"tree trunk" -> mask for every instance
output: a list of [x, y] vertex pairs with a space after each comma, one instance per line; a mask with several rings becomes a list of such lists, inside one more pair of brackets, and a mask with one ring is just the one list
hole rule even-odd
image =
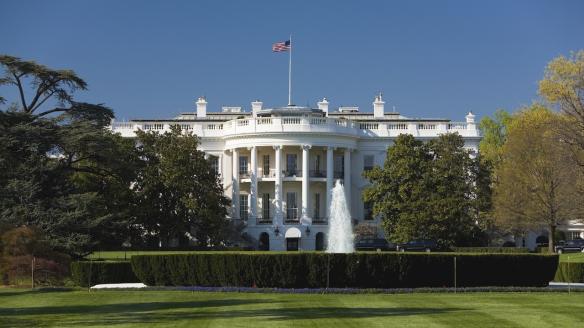
[[548, 246], [549, 252], [552, 253], [554, 252], [555, 241], [554, 237], [556, 230], [556, 225], [551, 223], [549, 231], [549, 235], [548, 240], [549, 238]]

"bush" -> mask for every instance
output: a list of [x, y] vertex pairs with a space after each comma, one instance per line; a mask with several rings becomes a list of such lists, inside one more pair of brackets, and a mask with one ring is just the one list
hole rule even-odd
[[130, 283], [139, 282], [139, 281], [132, 269], [130, 262], [108, 262], [86, 261], [79, 262], [73, 262], [71, 265], [71, 272], [72, 278], [76, 285], [87, 287], [91, 285], [109, 283]]
[[456, 257], [457, 273], [457, 286], [463, 287], [482, 286], [546, 286], [553, 278], [558, 264], [558, 255], [508, 254], [398, 253], [365, 253], [343, 254], [309, 253], [226, 253], [222, 254], [201, 253], [197, 254], [156, 255], [138, 255], [131, 258], [132, 267], [138, 278], [147, 285], [158, 286], [267, 287], [288, 288], [346, 287], [359, 288], [405, 288], [428, 287], [449, 287], [454, 285], [454, 260]]
[[554, 281], [559, 282], [582, 283], [584, 283], [584, 263], [564, 262], [560, 262], [555, 276]]
[[459, 253], [529, 253], [529, 249], [524, 247], [453, 247], [452, 250]]

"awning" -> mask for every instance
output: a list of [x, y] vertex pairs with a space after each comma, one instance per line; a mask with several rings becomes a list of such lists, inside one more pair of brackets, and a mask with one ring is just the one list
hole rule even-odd
[[298, 228], [292, 227], [288, 229], [285, 234], [285, 238], [300, 238], [301, 236], [301, 232]]

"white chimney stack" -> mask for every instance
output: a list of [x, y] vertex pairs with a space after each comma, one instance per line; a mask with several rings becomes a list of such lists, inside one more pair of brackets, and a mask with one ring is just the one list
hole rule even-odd
[[329, 104], [328, 99], [327, 101], [326, 97], [322, 99], [323, 100], [317, 103], [318, 107], [318, 109], [322, 110], [325, 114], [325, 116], [328, 116]]
[[466, 116], [467, 129], [470, 130], [476, 130], [475, 117], [475, 115], [471, 112], [469, 110], [469, 112]]
[[252, 109], [252, 113], [253, 117], [256, 117], [258, 111], [262, 110], [263, 102], [256, 100], [251, 103]]
[[382, 93], [380, 92], [378, 96], [376, 96], [373, 103], [374, 115], [375, 118], [383, 118], [384, 116], [384, 105], [385, 103], [382, 98]]
[[207, 107], [207, 102], [205, 98], [206, 97], [199, 97], [197, 100], [196, 104], [197, 108], [197, 117], [200, 118], [206, 117]]

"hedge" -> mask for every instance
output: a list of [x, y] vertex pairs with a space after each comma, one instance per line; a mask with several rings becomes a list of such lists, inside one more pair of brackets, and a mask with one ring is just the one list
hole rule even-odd
[[340, 288], [406, 288], [429, 287], [450, 287], [454, 285], [454, 259], [456, 258], [457, 287], [494, 286], [546, 286], [553, 278], [557, 267], [558, 255], [513, 254], [397, 253], [365, 253], [343, 254], [309, 253], [248, 253], [202, 254], [138, 255], [131, 258], [132, 267], [140, 281], [150, 286], [200, 286], [223, 287], [308, 288], [333, 287]]
[[[140, 282], [133, 271], [130, 262], [109, 262], [89, 261], [71, 262], [71, 273], [73, 281], [78, 285], [84, 287], [91, 285], [110, 283], [129, 283]], [[91, 271], [91, 279], [89, 277]]]
[[459, 253], [506, 253], [504, 254], [511, 253], [530, 253], [529, 249], [525, 247], [453, 247], [452, 250]]
[[580, 283], [584, 283], [584, 263], [574, 262], [560, 262], [555, 276], [554, 281], [561, 282]]

